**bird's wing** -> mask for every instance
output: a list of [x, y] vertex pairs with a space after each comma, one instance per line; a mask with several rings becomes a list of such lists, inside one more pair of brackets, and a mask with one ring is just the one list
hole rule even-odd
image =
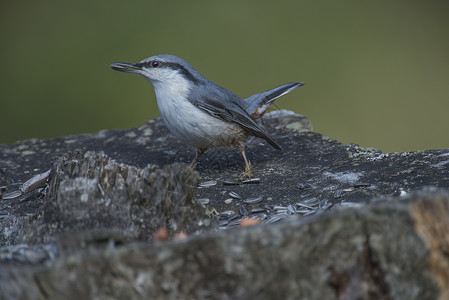
[[251, 117], [246, 111], [235, 99], [231, 98], [227, 101], [225, 106], [222, 101], [211, 97], [202, 97], [201, 101], [195, 101], [192, 103], [199, 108], [217, 118], [221, 119], [225, 121], [239, 124], [240, 126], [249, 131], [253, 135], [265, 139], [271, 145], [275, 148], [281, 150], [281, 148], [277, 142], [264, 131]]

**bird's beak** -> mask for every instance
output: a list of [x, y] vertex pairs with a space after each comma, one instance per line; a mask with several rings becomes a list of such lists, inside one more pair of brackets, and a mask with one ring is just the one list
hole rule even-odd
[[134, 73], [140, 73], [138, 72], [142, 69], [134, 63], [123, 63], [119, 62], [117, 63], [113, 63], [109, 66], [114, 70], [123, 72]]

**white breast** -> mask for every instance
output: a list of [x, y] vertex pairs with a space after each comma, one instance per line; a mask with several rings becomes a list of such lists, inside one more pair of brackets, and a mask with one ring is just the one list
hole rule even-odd
[[152, 82], [155, 89], [159, 111], [166, 125], [172, 134], [186, 143], [198, 148], [208, 148], [214, 146], [224, 146], [231, 139], [233, 132], [229, 129], [236, 126], [212, 116], [198, 108], [188, 101], [185, 97], [189, 91], [190, 84], [183, 76], [176, 74], [169, 83], [156, 81]]

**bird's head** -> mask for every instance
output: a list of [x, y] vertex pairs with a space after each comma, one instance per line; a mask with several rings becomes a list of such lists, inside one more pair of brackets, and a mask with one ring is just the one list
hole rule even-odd
[[119, 62], [111, 64], [111, 68], [118, 71], [137, 74], [145, 78], [155, 85], [163, 84], [164, 85], [173, 85], [181, 83], [199, 84], [203, 78], [201, 74], [192, 67], [189, 63], [182, 59], [172, 55], [165, 54], [161, 55], [153, 56], [136, 63], [125, 63]]

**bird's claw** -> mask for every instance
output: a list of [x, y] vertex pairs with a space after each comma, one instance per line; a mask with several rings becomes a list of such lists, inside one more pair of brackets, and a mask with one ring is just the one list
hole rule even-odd
[[240, 174], [239, 178], [242, 180], [247, 179], [251, 179], [252, 177], [251, 164], [249, 161], [245, 168], [245, 171], [244, 172]]

